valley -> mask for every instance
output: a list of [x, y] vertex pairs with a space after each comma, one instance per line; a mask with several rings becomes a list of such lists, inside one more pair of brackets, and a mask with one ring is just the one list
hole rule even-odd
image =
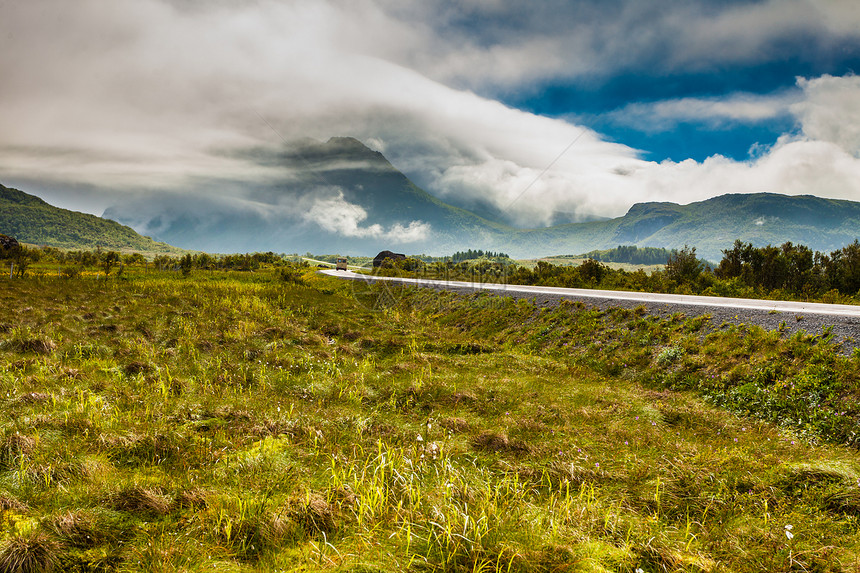
[[444, 202], [417, 186], [379, 153], [350, 137], [335, 137], [325, 142], [301, 141], [254, 160], [283, 171], [283, 181], [245, 186], [229, 195], [194, 190], [153, 192], [127, 198], [105, 210], [102, 218], [55, 208], [28, 193], [0, 186], [0, 232], [18, 234], [28, 243], [76, 249], [114, 248], [155, 253], [193, 251], [213, 253], [274, 252], [290, 253], [323, 252], [366, 257], [382, 250], [443, 256], [472, 244], [503, 251], [518, 259], [571, 255], [616, 248], [621, 245], [671, 250], [693, 245], [702, 259], [716, 262], [736, 239], [759, 247], [793, 242], [827, 253], [859, 238], [860, 203], [812, 196], [790, 196], [773, 193], [731, 194], [685, 205], [663, 202], [636, 202], [621, 217], [529, 229], [514, 228], [501, 216], [492, 220]]

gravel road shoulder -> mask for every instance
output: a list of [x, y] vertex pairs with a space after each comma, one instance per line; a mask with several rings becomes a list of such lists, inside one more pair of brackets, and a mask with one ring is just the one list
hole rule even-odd
[[586, 307], [604, 310], [611, 308], [645, 308], [646, 312], [654, 316], [667, 317], [677, 313], [692, 317], [706, 315], [710, 316], [710, 328], [718, 328], [725, 323], [736, 324], [756, 325], [768, 331], [780, 329], [786, 337], [800, 331], [817, 337], [828, 332], [833, 335], [833, 341], [842, 345], [845, 352], [849, 352], [860, 345], [860, 318], [815, 314], [806, 315], [788, 312], [748, 309], [738, 309], [652, 302], [631, 301], [609, 298], [582, 297], [575, 295], [521, 293], [512, 291], [499, 292], [447, 284], [424, 284], [420, 287], [455, 292], [465, 295], [484, 293], [491, 296], [500, 296], [530, 300], [538, 306], [555, 306], [563, 300], [582, 302]]

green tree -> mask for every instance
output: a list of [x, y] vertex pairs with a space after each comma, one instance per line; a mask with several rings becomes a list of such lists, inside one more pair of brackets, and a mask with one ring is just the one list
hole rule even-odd
[[704, 264], [696, 256], [696, 248], [685, 245], [683, 249], [673, 252], [669, 257], [666, 266], [666, 272], [669, 279], [675, 282], [679, 285], [684, 284], [690, 285], [694, 284], [704, 270]]
[[186, 254], [180, 259], [179, 266], [184, 277], [185, 276], [189, 276], [191, 272], [192, 268], [194, 262], [191, 254]]
[[608, 267], [593, 259], [589, 258], [582, 263], [578, 268], [579, 275], [584, 281], [592, 286], [598, 286], [607, 273]]
[[100, 266], [104, 272], [106, 276], [110, 275], [111, 271], [120, 263], [120, 255], [115, 251], [109, 251], [101, 253], [100, 260]]

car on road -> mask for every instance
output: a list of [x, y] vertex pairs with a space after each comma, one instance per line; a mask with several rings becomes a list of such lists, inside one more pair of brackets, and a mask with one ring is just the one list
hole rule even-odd
[[338, 257], [337, 256], [335, 269], [339, 271], [339, 270], [343, 270], [346, 271], [347, 269], [347, 258], [345, 257]]

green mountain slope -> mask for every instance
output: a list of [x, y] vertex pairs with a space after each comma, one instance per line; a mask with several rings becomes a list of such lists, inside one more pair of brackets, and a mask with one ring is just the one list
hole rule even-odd
[[532, 252], [541, 244], [548, 253], [574, 253], [623, 245], [680, 248], [685, 245], [696, 246], [698, 255], [713, 261], [721, 260], [723, 249], [729, 248], [736, 239], [762, 246], [769, 244], [778, 245], [789, 241], [806, 245], [815, 250], [827, 252], [840, 248], [860, 237], [860, 203], [809, 196], [789, 196], [767, 193], [755, 194], [731, 194], [685, 205], [670, 203], [642, 203], [633, 205], [625, 216], [607, 221], [565, 225], [516, 233], [506, 248], [517, 253], [524, 251]]
[[12, 236], [24, 243], [71, 249], [93, 249], [99, 246], [105, 249], [148, 252], [179, 252], [181, 250], [140, 235], [130, 228], [114, 221], [83, 213], [57, 208], [34, 196], [21, 191], [0, 185], [0, 233]]

